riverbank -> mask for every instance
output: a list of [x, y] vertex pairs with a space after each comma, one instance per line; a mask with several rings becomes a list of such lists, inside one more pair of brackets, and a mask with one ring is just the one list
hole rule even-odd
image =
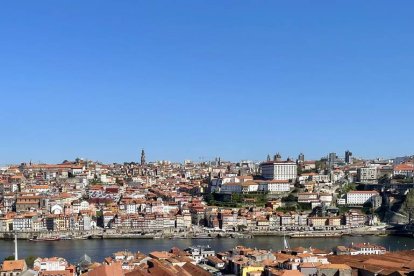
[[[275, 237], [304, 238], [335, 238], [345, 236], [384, 236], [393, 235], [413, 237], [411, 233], [404, 233], [393, 230], [376, 229], [366, 228], [353, 228], [355, 229], [323, 231], [278, 231], [246, 232], [201, 232], [195, 233], [191, 232], [183, 233], [162, 233], [150, 234], [108, 231], [97, 230], [91, 231], [77, 231], [47, 232], [18, 232], [17, 236], [19, 240], [34, 240], [42, 241], [46, 239], [57, 238], [54, 240], [74, 240], [97, 239], [248, 239], [267, 236]], [[14, 233], [10, 232], [0, 232], [0, 240], [9, 240], [14, 239]]]

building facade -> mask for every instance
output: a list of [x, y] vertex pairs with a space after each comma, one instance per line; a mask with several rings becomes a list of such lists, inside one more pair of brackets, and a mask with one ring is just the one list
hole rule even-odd
[[277, 180], [289, 180], [287, 181], [295, 180], [297, 176], [297, 164], [294, 162], [288, 159], [287, 161], [273, 161], [265, 162], [260, 165], [262, 177], [266, 179]]
[[362, 205], [368, 202], [371, 202], [373, 197], [378, 196], [379, 196], [379, 193], [376, 191], [352, 191], [347, 193], [347, 204], [350, 205]]
[[361, 167], [363, 168], [358, 168], [357, 173], [358, 181], [361, 182], [373, 182], [377, 181], [378, 177], [378, 171], [376, 167]]

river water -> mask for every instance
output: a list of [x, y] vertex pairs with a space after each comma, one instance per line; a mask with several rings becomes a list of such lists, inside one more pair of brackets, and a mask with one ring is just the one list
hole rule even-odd
[[[238, 245], [242, 245], [253, 248], [279, 250], [283, 248], [283, 237], [256, 237], [252, 239], [178, 239], [175, 240], [165, 239], [154, 240], [150, 239], [138, 239], [74, 240], [66, 240], [51, 242], [32, 242], [25, 240], [18, 240], [19, 258], [23, 258], [30, 256], [50, 257], [55, 256], [66, 258], [71, 263], [76, 264], [81, 256], [85, 254], [89, 255], [93, 261], [101, 262], [106, 256], [111, 256], [114, 252], [127, 249], [134, 252], [139, 251], [144, 253], [148, 253], [152, 251], [167, 250], [175, 246], [184, 249], [193, 245], [210, 245], [216, 252], [228, 250]], [[369, 243], [381, 245], [392, 251], [401, 250], [414, 249], [414, 238], [391, 236], [382, 237], [376, 236], [351, 237], [347, 236], [338, 238], [326, 238], [288, 239], [291, 248], [299, 246], [330, 250], [338, 245], [344, 245], [348, 246], [352, 243], [369, 242]], [[11, 240], [0, 240], [0, 261], [8, 256], [13, 255], [14, 249], [14, 242]]]

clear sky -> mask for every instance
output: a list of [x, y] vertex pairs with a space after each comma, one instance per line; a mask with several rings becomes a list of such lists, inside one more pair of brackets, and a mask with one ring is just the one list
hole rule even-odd
[[318, 158], [332, 151], [341, 155], [348, 148], [357, 156], [370, 157], [414, 154], [414, 28], [414, 1], [230, 1], [102, 1], [2, 1], [0, 8], [0, 163], [31, 161], [55, 162], [80, 157], [107, 162], [138, 161], [141, 148], [145, 148], [148, 160], [166, 159], [175, 161], [209, 159], [219, 156], [226, 160], [254, 159], [262, 160], [279, 150], [283, 157], [295, 157], [302, 151], [307, 158]]

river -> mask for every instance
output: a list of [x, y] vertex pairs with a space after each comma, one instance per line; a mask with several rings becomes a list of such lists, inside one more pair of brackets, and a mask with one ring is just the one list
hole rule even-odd
[[[80, 257], [87, 253], [94, 261], [101, 262], [105, 257], [110, 256], [115, 252], [126, 249], [134, 252], [139, 251], [146, 253], [159, 250], [168, 250], [174, 246], [184, 249], [193, 245], [210, 245], [216, 252], [228, 250], [238, 245], [261, 249], [265, 249], [280, 250], [283, 245], [283, 238], [272, 236], [270, 237], [256, 237], [252, 239], [179, 239], [175, 240], [165, 239], [154, 240], [150, 239], [125, 239], [85, 240], [65, 240], [54, 242], [32, 242], [25, 240], [18, 240], [19, 254], [20, 259], [29, 256], [35, 256], [48, 257], [57, 256], [66, 258], [71, 263], [76, 264]], [[293, 248], [298, 246], [318, 248], [320, 249], [329, 250], [338, 245], [349, 245], [353, 243], [367, 242], [384, 246], [392, 251], [401, 250], [414, 249], [414, 238], [391, 236], [371, 236], [351, 237], [347, 236], [338, 238], [319, 238], [297, 239], [289, 239], [290, 246]], [[0, 261], [8, 256], [13, 255], [14, 249], [14, 242], [11, 240], [0, 240]]]

